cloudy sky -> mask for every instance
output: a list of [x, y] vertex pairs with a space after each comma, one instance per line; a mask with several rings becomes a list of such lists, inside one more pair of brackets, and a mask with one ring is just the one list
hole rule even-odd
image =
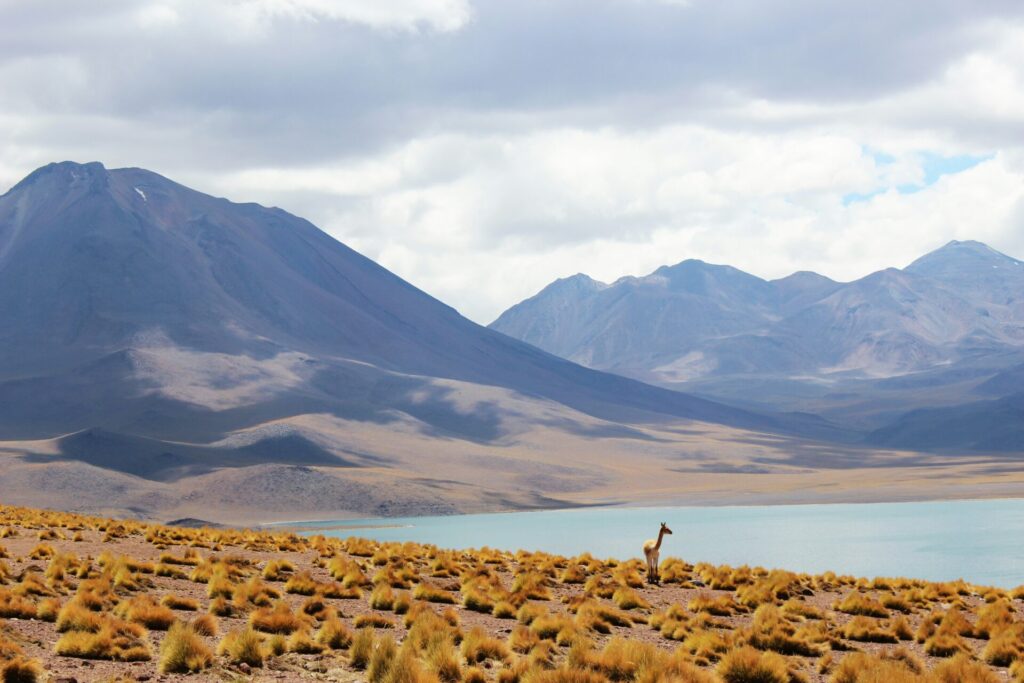
[[731, 264], [768, 279], [809, 268], [838, 279], [853, 279], [885, 266], [899, 266], [952, 239], [977, 239], [1024, 258], [1024, 3], [1014, 0], [820, 2], [815, 0], [227, 0], [0, 0], [0, 192], [43, 163], [64, 159], [149, 168], [202, 191], [284, 208], [307, 219], [483, 324], [555, 278], [582, 272], [606, 281], [691, 258]]

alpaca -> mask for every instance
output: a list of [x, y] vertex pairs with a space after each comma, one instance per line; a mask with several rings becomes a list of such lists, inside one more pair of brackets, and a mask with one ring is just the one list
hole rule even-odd
[[643, 549], [647, 564], [647, 570], [648, 582], [653, 583], [660, 583], [660, 577], [658, 571], [660, 549], [664, 535], [673, 533], [666, 524], [662, 521], [657, 540], [651, 539], [644, 542]]

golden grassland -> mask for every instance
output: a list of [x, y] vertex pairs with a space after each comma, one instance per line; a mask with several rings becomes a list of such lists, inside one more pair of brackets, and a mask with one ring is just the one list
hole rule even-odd
[[286, 531], [176, 528], [22, 508], [0, 507], [0, 681], [6, 683], [75, 678], [79, 680], [190, 680], [303, 679], [392, 683], [447, 683], [481, 681], [505, 683], [800, 683], [894, 683], [1024, 682], [1024, 586], [1009, 590], [959, 582], [934, 583], [904, 578], [874, 579], [704, 564], [669, 557], [661, 563], [662, 585], [646, 585], [640, 559], [623, 561], [492, 550], [455, 551], [417, 544], [302, 536]]

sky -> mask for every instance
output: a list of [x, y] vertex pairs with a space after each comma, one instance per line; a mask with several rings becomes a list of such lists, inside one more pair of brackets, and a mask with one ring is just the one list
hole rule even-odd
[[206, 193], [281, 207], [306, 219], [484, 325], [555, 279], [582, 272], [606, 282], [691, 258], [732, 265], [768, 279], [807, 269], [846, 281], [892, 265], [899, 267], [953, 239], [978, 239], [1017, 258], [1024, 257], [1024, 4], [1016, 0], [863, 0], [854, 3], [805, 0], [0, 0], [0, 193], [45, 162], [69, 160], [148, 168]]

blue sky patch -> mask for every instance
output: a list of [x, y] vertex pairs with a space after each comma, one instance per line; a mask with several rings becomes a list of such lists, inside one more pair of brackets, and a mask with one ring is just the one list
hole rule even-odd
[[[929, 152], [920, 153], [921, 166], [924, 174], [923, 182], [899, 185], [894, 188], [900, 194], [912, 194], [934, 184], [942, 176], [960, 173], [994, 157], [994, 154], [982, 155], [965, 155], [945, 156]], [[843, 196], [842, 201], [844, 207], [853, 203], [866, 201], [891, 189], [890, 187], [882, 187], [868, 193], [849, 193]], [[864, 153], [872, 158], [877, 165], [888, 165], [895, 161], [894, 157], [883, 152], [869, 148], [865, 148]]]

